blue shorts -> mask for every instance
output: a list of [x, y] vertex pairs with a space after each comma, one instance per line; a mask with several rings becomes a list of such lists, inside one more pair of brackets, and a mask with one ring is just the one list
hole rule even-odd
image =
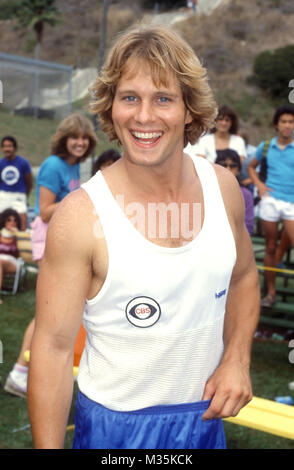
[[79, 391], [77, 399], [75, 422], [75, 433], [73, 445], [73, 449], [226, 449], [226, 443], [222, 419], [214, 419], [202, 422], [201, 416], [209, 406], [210, 401], [202, 401], [188, 404], [156, 406], [129, 412], [120, 412], [111, 410], [91, 400]]

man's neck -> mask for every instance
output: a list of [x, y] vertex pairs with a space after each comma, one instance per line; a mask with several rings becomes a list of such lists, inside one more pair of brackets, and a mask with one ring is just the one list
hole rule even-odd
[[158, 199], [167, 201], [171, 200], [176, 201], [178, 198], [184, 183], [185, 177], [186, 157], [185, 157], [180, 161], [175, 161], [173, 162], [169, 161], [168, 169], [157, 167], [135, 167], [132, 165], [125, 168], [131, 187], [135, 181], [135, 188], [139, 193], [144, 194], [157, 200]]
[[16, 154], [12, 154], [14, 155], [10, 155], [8, 158], [7, 156], [5, 157], [8, 161], [12, 161], [14, 158], [15, 160]]
[[287, 145], [292, 143], [294, 139], [293, 139], [292, 135], [291, 137], [285, 137], [278, 135], [277, 140], [278, 145], [281, 147], [286, 147]]
[[[130, 164], [130, 162], [125, 162], [123, 158], [114, 165], [106, 169], [104, 174], [107, 180], [111, 181], [122, 182], [123, 188], [128, 188], [127, 191], [131, 198], [136, 197], [140, 200], [159, 200], [166, 203], [173, 201], [175, 202], [180, 198], [183, 191], [190, 187], [194, 166], [190, 157], [184, 154], [182, 159], [178, 159], [181, 161], [176, 161], [173, 166], [170, 160], [167, 168], [162, 172], [162, 168], [152, 167], [147, 167]], [[118, 189], [115, 183], [114, 188]]]

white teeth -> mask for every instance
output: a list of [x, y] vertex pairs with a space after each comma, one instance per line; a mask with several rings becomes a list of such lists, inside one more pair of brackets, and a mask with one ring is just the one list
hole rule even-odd
[[160, 137], [162, 134], [162, 132], [156, 133], [146, 133], [133, 131], [132, 133], [134, 137], [141, 139], [152, 139]]

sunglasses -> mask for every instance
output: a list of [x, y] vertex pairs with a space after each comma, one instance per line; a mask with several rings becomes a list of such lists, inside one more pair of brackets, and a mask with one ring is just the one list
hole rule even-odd
[[231, 164], [224, 162], [220, 162], [219, 165], [224, 166], [222, 167], [233, 169], [239, 166], [238, 165], [237, 163], [229, 163]]

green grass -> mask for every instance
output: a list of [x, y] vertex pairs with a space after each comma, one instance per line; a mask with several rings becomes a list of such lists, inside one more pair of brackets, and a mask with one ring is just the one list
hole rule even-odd
[[[253, 346], [252, 365], [251, 373], [254, 395], [260, 397], [273, 400], [275, 396], [283, 396], [290, 395], [294, 400], [294, 393], [289, 390], [287, 384], [294, 379], [294, 365], [290, 363], [288, 358], [289, 352], [289, 348], [287, 342], [255, 341]], [[265, 433], [226, 422], [225, 427], [228, 443], [228, 447], [232, 449], [294, 449], [294, 441]]]
[[[18, 355], [24, 331], [34, 314], [35, 306], [35, 291], [36, 275], [30, 274], [27, 280], [24, 292], [20, 292], [15, 296], [4, 296], [4, 304], [0, 306], [0, 336], [3, 346], [3, 362], [0, 366], [1, 385], [0, 392], [0, 449], [28, 449], [33, 447], [30, 428], [25, 428], [29, 423], [26, 400], [6, 394], [3, 389], [4, 382]], [[294, 399], [294, 394], [288, 390], [287, 384], [294, 379], [294, 365], [288, 361], [289, 349], [287, 342], [269, 342], [255, 341], [253, 345], [252, 368], [253, 395], [273, 400], [275, 396], [292, 394]], [[294, 448], [294, 441], [225, 422], [227, 440], [228, 449], [289, 449]], [[69, 431], [66, 437], [65, 448], [71, 448], [72, 444], [73, 432]], [[73, 423], [74, 409], [73, 405], [68, 423]], [[75, 394], [77, 390], [75, 385]]]
[[28, 415], [26, 407], [26, 401], [9, 395], [3, 391], [3, 387], [6, 377], [17, 358], [22, 339], [23, 333], [30, 320], [34, 315], [35, 305], [34, 292], [35, 280], [31, 275], [26, 286], [25, 291], [14, 296], [4, 296], [4, 304], [0, 306], [0, 336], [3, 346], [3, 362], [0, 366], [1, 385], [0, 394], [0, 448], [9, 448], [13, 449], [20, 448], [32, 448], [32, 443], [29, 431], [18, 432], [14, 433], [13, 430], [24, 426], [28, 424]]
[[[15, 397], [4, 392], [3, 387], [7, 376], [14, 364], [17, 358], [21, 344], [24, 331], [35, 313], [35, 295], [36, 275], [32, 274], [28, 274], [24, 292], [20, 292], [14, 296], [3, 296], [4, 302], [0, 307], [0, 337], [3, 347], [3, 363], [0, 363], [0, 449], [28, 449], [33, 447], [30, 428], [27, 428], [29, 421], [26, 400], [21, 398]], [[66, 448], [71, 448], [73, 433], [69, 432], [66, 439]], [[70, 422], [73, 423], [73, 409], [70, 418]]]
[[44, 158], [50, 154], [50, 138], [55, 131], [58, 124], [58, 120], [39, 119], [35, 119], [31, 117], [17, 116], [0, 110], [0, 120], [1, 136], [8, 135], [12, 135], [17, 139], [19, 147], [18, 149], [18, 153], [28, 159], [32, 166], [38, 166], [42, 162]]

